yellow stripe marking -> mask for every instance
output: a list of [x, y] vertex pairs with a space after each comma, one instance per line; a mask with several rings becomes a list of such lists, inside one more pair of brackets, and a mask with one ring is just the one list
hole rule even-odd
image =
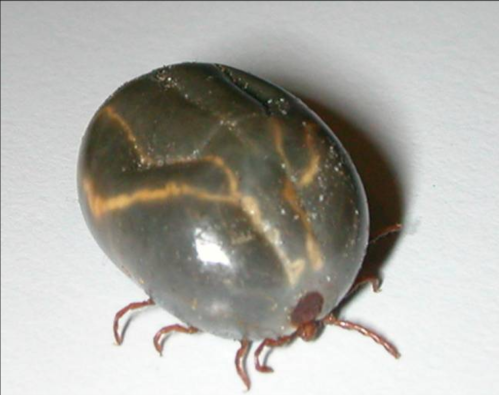
[[143, 165], [154, 165], [155, 163], [153, 159], [146, 153], [138, 143], [137, 139], [128, 123], [110, 106], [106, 106], [101, 110], [101, 114], [106, 116], [113, 121], [117, 122], [120, 125], [121, 129], [124, 133], [126, 138], [132, 146], [136, 152], [139, 157], [139, 159]]
[[280, 121], [276, 118], [270, 118], [271, 126], [272, 131], [273, 131], [275, 147], [285, 166], [287, 172], [292, 171], [291, 165], [288, 159], [284, 150], [283, 144], [282, 133], [282, 129]]
[[308, 165], [303, 172], [298, 184], [301, 188], [309, 185], [313, 181], [319, 170], [320, 157], [318, 153], [314, 144], [313, 131], [312, 129], [315, 129], [314, 125], [306, 123], [305, 128], [306, 134], [305, 138], [306, 144], [310, 152], [310, 160]]
[[306, 248], [309, 260], [314, 270], [318, 270], [323, 267], [322, 253], [318, 244], [315, 238], [313, 230], [306, 213], [301, 207], [295, 190], [292, 182], [288, 179], [286, 179], [283, 191], [283, 198], [289, 203], [293, 210], [298, 216], [306, 232]]
[[[309, 162], [303, 170], [297, 185], [300, 187], [305, 187], [312, 183], [319, 171], [320, 157], [314, 143], [314, 137], [313, 135], [317, 126], [318, 125], [307, 123], [305, 125], [305, 144], [310, 153], [310, 157]], [[278, 118], [270, 118], [271, 128], [273, 134], [275, 147], [285, 167], [286, 173], [290, 175], [294, 170], [285, 152], [283, 142], [283, 133], [281, 123]]]
[[138, 203], [146, 203], [162, 201], [182, 196], [191, 196], [203, 200], [218, 202], [227, 202], [234, 203], [238, 200], [234, 197], [216, 194], [184, 184], [173, 182], [169, 182], [161, 188], [155, 189], [140, 189], [129, 194], [125, 193], [108, 198], [104, 198], [95, 193], [93, 185], [90, 180], [86, 179], [82, 182], [86, 193], [90, 209], [97, 220], [104, 215], [111, 212], [125, 209]]

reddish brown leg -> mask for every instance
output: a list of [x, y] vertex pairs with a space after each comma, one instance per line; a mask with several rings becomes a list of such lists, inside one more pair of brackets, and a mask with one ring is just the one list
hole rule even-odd
[[373, 235], [372, 236], [369, 241], [369, 245], [372, 245], [376, 243], [380, 240], [392, 234], [400, 232], [402, 228], [402, 224], [396, 224], [389, 226], [377, 232]]
[[153, 342], [156, 349], [161, 356], [163, 349], [163, 345], [160, 339], [165, 335], [171, 332], [178, 332], [182, 333], [191, 334], [199, 332], [199, 329], [191, 326], [187, 327], [177, 324], [164, 327], [157, 332], [154, 337]]
[[367, 276], [361, 277], [357, 279], [348, 292], [346, 296], [347, 297], [351, 296], [353, 294], [362, 286], [370, 283], [372, 287], [374, 292], [380, 292], [381, 281], [377, 276], [373, 275], [369, 275]]
[[241, 346], [236, 353], [235, 362], [237, 372], [240, 377], [246, 386], [249, 391], [251, 384], [245, 365], [245, 360], [248, 353], [249, 349], [251, 343], [247, 339], [240, 340]]
[[337, 319], [333, 314], [331, 314], [322, 319], [325, 324], [340, 326], [339, 327], [350, 330], [354, 330], [360, 333], [365, 336], [369, 337], [377, 343], [383, 346], [390, 354], [396, 358], [400, 357], [399, 353], [395, 346], [381, 336], [370, 330], [358, 324], [347, 321]]
[[131, 311], [148, 306], [154, 305], [154, 301], [151, 299], [141, 302], [137, 302], [131, 303], [122, 309], [117, 312], [115, 316], [113, 325], [113, 329], [115, 340], [118, 345], [121, 345], [123, 341], [123, 336], [119, 334], [119, 321], [127, 312]]
[[273, 369], [265, 364], [261, 365], [259, 359], [259, 357], [265, 347], [273, 347], [271, 348], [282, 346], [291, 342], [295, 337], [296, 333], [286, 336], [281, 337], [275, 340], [268, 338], [262, 341], [256, 350], [254, 354], [255, 362], [255, 367], [257, 371], [264, 373], [269, 373], [273, 372]]
[[[377, 275], [366, 275], [361, 273], [361, 276], [357, 278], [352, 286], [348, 292], [346, 296], [349, 297], [354, 293], [362, 286], [368, 283], [371, 284], [374, 292], [380, 292], [381, 281]], [[387, 227], [376, 233], [372, 237], [369, 241], [369, 246], [370, 246], [376, 243], [380, 240], [394, 233], [399, 232], [402, 228], [400, 224], [396, 224]]]

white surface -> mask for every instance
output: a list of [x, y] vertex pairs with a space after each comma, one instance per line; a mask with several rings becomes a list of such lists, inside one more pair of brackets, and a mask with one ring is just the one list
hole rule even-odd
[[240, 394], [244, 388], [234, 371], [233, 360], [238, 344], [208, 335], [172, 337], [166, 344], [165, 355], [159, 359], [152, 346], [152, 335], [161, 326], [176, 320], [157, 309], [137, 315], [129, 327], [124, 347], [114, 347], [110, 323], [115, 312], [129, 301], [140, 300], [145, 296], [105, 258], [88, 232], [80, 213], [75, 190], [75, 164], [80, 141], [89, 120], [103, 100], [123, 82], [165, 64], [189, 60], [225, 63], [262, 76], [329, 108], [356, 125], [383, 150], [385, 159], [392, 164], [404, 198], [404, 229], [383, 269], [385, 288], [379, 296], [366, 291], [348, 305], [342, 315], [379, 329], [398, 345], [403, 356], [396, 362], [368, 338], [330, 327], [316, 343], [297, 342], [291, 347], [273, 352], [269, 362], [277, 371], [272, 375], [257, 374], [249, 361], [254, 394], [490, 394], [498, 392], [499, 329], [499, 204], [499, 66], [499, 3], [356, 4], [352, 3], [151, 3], [65, 4], [34, 3], [2, 3], [1, 31], [2, 195], [2, 394], [109, 394]]

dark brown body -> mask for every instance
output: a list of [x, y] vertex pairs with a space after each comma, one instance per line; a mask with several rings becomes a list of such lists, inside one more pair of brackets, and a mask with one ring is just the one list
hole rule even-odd
[[294, 332], [299, 324], [295, 309], [300, 300], [309, 293], [317, 296], [302, 313], [322, 318], [334, 308], [352, 285], [364, 257], [368, 234], [368, 213], [364, 190], [351, 160], [331, 131], [300, 101], [282, 89], [248, 74], [228, 67], [205, 64], [181, 64], [160, 69], [126, 84], [104, 103], [89, 126], [81, 149], [78, 180], [81, 205], [87, 222], [95, 238], [111, 260], [144, 289], [155, 302], [189, 325], [220, 336], [237, 339], [277, 338]]

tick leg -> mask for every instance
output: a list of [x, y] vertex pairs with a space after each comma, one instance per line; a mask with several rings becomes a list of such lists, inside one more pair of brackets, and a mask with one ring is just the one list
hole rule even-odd
[[119, 321], [127, 312], [155, 304], [151, 298], [147, 300], [142, 302], [137, 302], [131, 303], [117, 312], [115, 316], [113, 325], [113, 329], [115, 340], [118, 345], [122, 345], [124, 333], [121, 336], [119, 333]]
[[[366, 275], [361, 273], [361, 275], [357, 278], [345, 297], [348, 297], [355, 293], [360, 287], [368, 283], [371, 284], [374, 292], [380, 292], [381, 281], [378, 276], [374, 275]], [[382, 229], [382, 230], [374, 234], [369, 241], [369, 246], [373, 245], [382, 239], [392, 234], [399, 232], [403, 227], [399, 224], [395, 224]]]
[[160, 339], [165, 335], [171, 332], [178, 332], [182, 333], [191, 334], [199, 332], [199, 329], [191, 326], [187, 327], [177, 324], [164, 327], [157, 332], [154, 337], [153, 342], [156, 349], [161, 356], [163, 349], [163, 345]]
[[370, 239], [368, 245], [370, 246], [376, 243], [380, 240], [392, 234], [400, 232], [402, 228], [402, 224], [395, 224], [390, 226], [389, 226], [382, 229], [374, 234]]
[[247, 373], [245, 362], [246, 357], [248, 353], [251, 342], [245, 339], [240, 340], [241, 346], [236, 353], [235, 360], [236, 369], [238, 374], [246, 386], [248, 391], [251, 386], [251, 382]]
[[255, 362], [255, 367], [257, 371], [264, 373], [269, 373], [274, 372], [272, 368], [264, 364], [260, 364], [259, 357], [261, 353], [265, 347], [279, 347], [289, 343], [295, 338], [295, 334], [291, 334], [293, 335], [284, 336], [277, 339], [276, 340], [268, 338], [262, 341], [256, 350], [254, 354]]
[[335, 325], [348, 330], [354, 330], [360, 333], [365, 336], [369, 337], [377, 343], [383, 346], [390, 354], [396, 358], [400, 358], [400, 354], [394, 345], [393, 345], [387, 340], [381, 336], [370, 330], [358, 324], [353, 323], [349, 321], [341, 320], [337, 319], [332, 313], [323, 319], [324, 324]]
[[377, 276], [373, 275], [367, 275], [369, 276], [360, 277], [356, 279], [356, 280], [348, 292], [346, 296], [347, 297], [351, 296], [353, 294], [362, 286], [370, 283], [372, 287], [374, 292], [380, 292], [381, 281]]

